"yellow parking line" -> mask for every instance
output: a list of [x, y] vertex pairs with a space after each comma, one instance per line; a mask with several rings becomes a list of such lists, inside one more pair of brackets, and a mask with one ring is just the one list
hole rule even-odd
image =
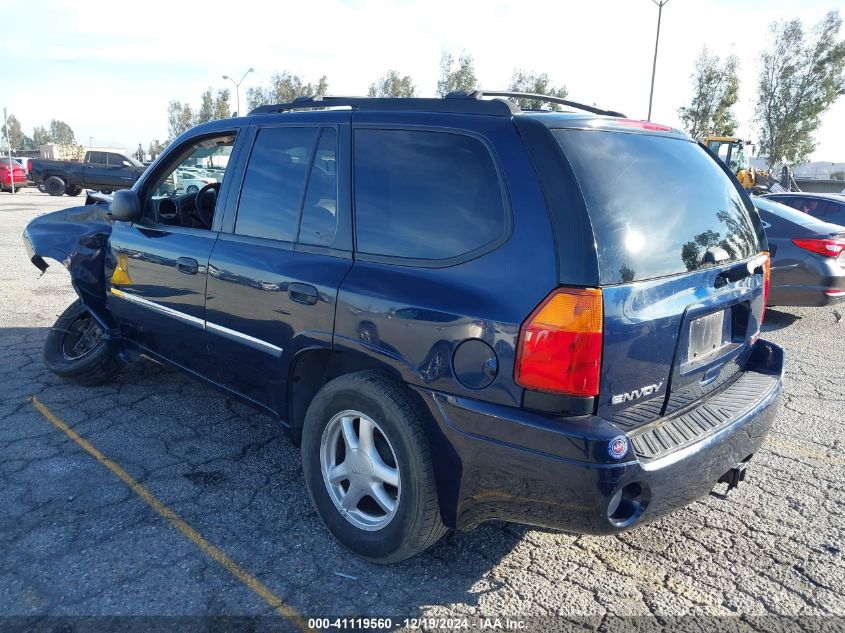
[[778, 448], [790, 453], [801, 455], [812, 459], [829, 463], [835, 466], [841, 466], [845, 465], [845, 458], [831, 457], [821, 452], [806, 448], [790, 442], [770, 437], [765, 442], [764, 447]]
[[291, 620], [302, 631], [309, 630], [303, 617], [294, 609], [288, 606], [266, 586], [243, 569], [224, 552], [210, 543], [199, 533], [182, 519], [177, 514], [158, 499], [119, 465], [108, 458], [89, 442], [72, 429], [40, 402], [35, 395], [31, 399], [33, 405], [46, 419], [121, 480], [146, 503], [206, 554], [219, 564], [273, 608], [276, 613]]

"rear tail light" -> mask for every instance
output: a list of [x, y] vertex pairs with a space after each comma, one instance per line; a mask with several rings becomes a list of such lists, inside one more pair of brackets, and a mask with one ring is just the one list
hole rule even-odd
[[768, 300], [770, 286], [771, 272], [771, 258], [769, 252], [764, 252], [765, 257], [763, 263], [764, 296], [764, 300], [763, 309], [761, 313], [760, 323], [762, 324], [765, 314], [766, 307]]
[[845, 249], [845, 240], [838, 238], [831, 238], [827, 239], [793, 239], [792, 242], [800, 248], [825, 256], [835, 258], [839, 256]]
[[601, 289], [592, 289], [567, 288], [555, 290], [538, 306], [521, 327], [515, 367], [515, 381], [523, 387], [535, 390], [583, 397], [596, 396], [599, 392], [603, 334], [603, 306]]
[[32, 171], [32, 160], [29, 160], [27, 161], [26, 170], [31, 173]]

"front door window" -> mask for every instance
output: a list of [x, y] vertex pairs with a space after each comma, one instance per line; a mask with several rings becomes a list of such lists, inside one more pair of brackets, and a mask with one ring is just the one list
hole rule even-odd
[[185, 148], [156, 181], [145, 207], [145, 218], [149, 223], [204, 229], [211, 228], [220, 188], [228, 168], [235, 139], [233, 133], [200, 140]]

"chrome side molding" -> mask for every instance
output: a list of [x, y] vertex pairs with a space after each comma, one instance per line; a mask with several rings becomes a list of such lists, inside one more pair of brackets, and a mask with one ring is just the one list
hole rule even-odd
[[283, 348], [258, 338], [193, 316], [162, 305], [131, 293], [112, 287], [110, 291], [112, 295], [180, 321], [195, 327], [209, 331], [228, 339], [238, 342], [278, 358], [282, 356]]

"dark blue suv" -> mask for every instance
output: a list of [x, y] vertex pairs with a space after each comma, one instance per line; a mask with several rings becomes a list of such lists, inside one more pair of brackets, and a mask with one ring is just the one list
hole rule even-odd
[[659, 517], [709, 492], [719, 481], [735, 487], [772, 424], [781, 390], [783, 351], [759, 337], [768, 283], [768, 253], [759, 217], [737, 181], [713, 155], [677, 130], [566, 101], [534, 96], [564, 106], [560, 112], [522, 111], [505, 94], [473, 91], [436, 99], [307, 98], [254, 111], [249, 116], [199, 125], [175, 140], [131, 189], [117, 192], [112, 200], [39, 217], [24, 234], [32, 262], [43, 270], [47, 256], [67, 265], [80, 300], [65, 311], [46, 339], [45, 361], [56, 374], [83, 384], [100, 383], [141, 353], [205, 380], [278, 419], [301, 446], [304, 474], [314, 505], [329, 530], [349, 549], [377, 563], [402, 560], [433, 544], [448, 528], [467, 529], [492, 518], [586, 533], [610, 534]]

